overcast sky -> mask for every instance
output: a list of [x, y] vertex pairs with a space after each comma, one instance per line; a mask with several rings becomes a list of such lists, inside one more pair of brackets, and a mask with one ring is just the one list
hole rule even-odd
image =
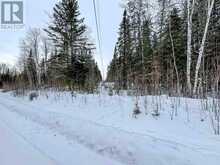
[[[57, 0], [24, 0], [25, 4], [25, 30], [13, 31], [0, 30], [0, 61], [9, 63], [14, 64], [16, 60], [19, 55], [19, 40], [25, 36], [25, 32], [31, 27], [45, 27], [49, 20], [47, 13], [51, 13], [53, 7]], [[121, 21], [122, 9], [120, 6], [120, 0], [99, 0], [100, 6], [102, 34], [102, 45], [104, 62], [105, 68], [109, 63], [112, 58], [115, 43], [117, 38], [118, 28], [120, 21]], [[96, 30], [94, 13], [93, 8], [92, 0], [78, 0], [79, 2], [81, 14], [85, 19], [85, 23], [90, 27], [92, 34], [91, 34], [93, 42], [97, 43]], [[97, 52], [94, 58], [100, 63], [100, 56]]]

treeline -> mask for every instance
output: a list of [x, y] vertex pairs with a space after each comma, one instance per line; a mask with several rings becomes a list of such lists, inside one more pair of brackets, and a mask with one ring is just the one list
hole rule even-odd
[[4, 64], [0, 64], [0, 89], [4, 88], [3, 87], [3, 84], [5, 88], [7, 88], [14, 84], [15, 84], [16, 80], [18, 79], [17, 74], [18, 76], [16, 69], [14, 68], [10, 68], [8, 65]]
[[87, 35], [87, 28], [84, 22], [84, 18], [80, 17], [78, 2], [77, 0], [62, 0], [57, 3], [53, 9], [53, 12], [51, 16], [51, 21], [46, 29], [33, 28], [28, 31], [25, 37], [21, 40], [20, 45], [19, 74], [19, 87], [17, 83], [15, 84], [16, 88], [38, 89], [44, 87], [50, 88], [53, 87], [70, 90], [84, 90], [92, 92], [96, 89], [102, 79], [98, 66], [93, 57], [95, 47], [89, 39]]
[[140, 91], [155, 94], [162, 93], [192, 95], [208, 93], [213, 91], [218, 92], [219, 86], [220, 56], [219, 52], [220, 44], [220, 1], [218, 0], [174, 0], [158, 0], [157, 7], [145, 0], [126, 0], [124, 12], [121, 24], [119, 30], [119, 36], [115, 48], [113, 59], [108, 69], [107, 81], [114, 82], [116, 89], [139, 89]]

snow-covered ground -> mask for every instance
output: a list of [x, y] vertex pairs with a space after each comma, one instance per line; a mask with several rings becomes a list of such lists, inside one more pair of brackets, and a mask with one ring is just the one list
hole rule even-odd
[[[68, 164], [75, 165], [147, 165], [218, 165], [220, 161], [220, 137], [213, 135], [213, 131], [209, 119], [208, 113], [201, 111], [201, 101], [197, 100], [181, 98], [174, 101], [178, 102], [177, 109], [177, 115], [172, 121], [170, 115], [172, 110], [174, 99], [163, 96], [159, 98], [151, 97], [140, 97], [140, 106], [143, 113], [136, 119], [131, 116], [136, 98], [128, 96], [109, 96], [105, 93], [98, 95], [83, 95], [77, 94], [76, 97], [71, 97], [70, 93], [65, 92], [61, 93], [53, 92], [41, 92], [41, 96], [37, 100], [30, 102], [27, 97], [20, 98], [11, 96], [11, 93], [0, 93], [0, 162], [5, 161], [4, 165], [17, 164], [9, 162], [19, 160], [21, 165], [28, 164], [55, 164], [64, 165]], [[160, 99], [160, 115], [157, 119], [149, 114], [155, 107], [154, 103], [156, 99]], [[147, 111], [148, 115], [145, 115], [144, 105], [147, 105]], [[202, 117], [205, 122], [200, 122]], [[144, 104], [144, 100], [147, 100], [146, 104]]]
[[51, 159], [46, 156], [33, 146], [32, 146], [22, 137], [17, 134], [16, 131], [12, 130], [4, 123], [0, 121], [0, 164], [5, 165], [33, 165], [46, 164], [51, 165], [56, 163]]

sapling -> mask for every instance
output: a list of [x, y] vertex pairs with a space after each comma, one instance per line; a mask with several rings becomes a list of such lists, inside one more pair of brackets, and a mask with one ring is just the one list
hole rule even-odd
[[148, 99], [146, 95], [144, 101], [145, 115], [148, 115]]
[[187, 122], [190, 122], [190, 109], [189, 108], [187, 99], [185, 97], [184, 101], [185, 99], [185, 108], [187, 116]]
[[135, 104], [135, 107], [133, 111], [133, 117], [136, 118], [137, 118], [137, 115], [141, 114], [140, 108], [138, 104], [138, 100]]
[[200, 117], [201, 122], [204, 122], [206, 117], [204, 116], [206, 116], [206, 112], [208, 112], [208, 99], [204, 98], [205, 99], [201, 99], [201, 104]]
[[175, 102], [174, 104], [172, 97], [171, 100], [171, 113], [170, 111], [171, 120], [175, 119], [174, 118], [175, 104], [174, 106]]
[[176, 118], [178, 115], [178, 103], [181, 101], [176, 100], [179, 98], [173, 97], [169, 98], [171, 99], [171, 112], [170, 113], [171, 119], [172, 121], [174, 119], [174, 115]]
[[[153, 117], [157, 117], [160, 116], [159, 110], [160, 108], [160, 104], [158, 103], [160, 103], [156, 95], [156, 102], [154, 104], [154, 108], [152, 114]], [[159, 97], [159, 99], [160, 99], [160, 98]]]

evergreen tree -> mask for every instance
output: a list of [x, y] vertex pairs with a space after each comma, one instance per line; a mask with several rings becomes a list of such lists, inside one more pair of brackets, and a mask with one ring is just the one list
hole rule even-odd
[[219, 77], [220, 65], [220, 0], [216, 0], [214, 6], [213, 11], [211, 17], [210, 26], [208, 36], [206, 49], [204, 58], [203, 59], [203, 64], [201, 74], [203, 84], [202, 85], [204, 89], [202, 90], [204, 91], [208, 89], [217, 89], [219, 87], [213, 87], [217, 85], [218, 86]]
[[[161, 58], [160, 58], [163, 70], [162, 79], [166, 81], [164, 81], [163, 85], [168, 89], [166, 90], [173, 89], [176, 87], [177, 78], [175, 74], [174, 65], [174, 60], [172, 56], [172, 42], [173, 40], [173, 45], [174, 49], [177, 68], [180, 78], [180, 83], [183, 85], [186, 81], [185, 75], [186, 67], [186, 57], [184, 53], [185, 53], [184, 34], [184, 26], [183, 21], [179, 15], [179, 12], [177, 8], [174, 8], [171, 12], [170, 16], [167, 20], [167, 23], [163, 32], [162, 37], [161, 43], [160, 43], [162, 47]], [[171, 40], [170, 35], [172, 35], [172, 41]]]
[[120, 24], [119, 34], [118, 45], [120, 69], [120, 85], [123, 89], [127, 89], [128, 86], [129, 72], [131, 72], [131, 44], [130, 27], [129, 20], [127, 15], [127, 11], [125, 10], [123, 15], [123, 19], [121, 25]]
[[[151, 72], [152, 53], [151, 42], [151, 38], [150, 21], [145, 19], [146, 7], [146, 1], [143, 0], [133, 1], [128, 0], [127, 7], [124, 12], [122, 22], [119, 29], [119, 36], [117, 46], [115, 50], [113, 59], [109, 67], [108, 75], [108, 81], [113, 74], [117, 75], [115, 80], [121, 88], [126, 89], [134, 84], [144, 87], [147, 79], [148, 79], [147, 74]], [[113, 73], [115, 72], [111, 70], [115, 68], [117, 67], [117, 73]]]
[[116, 83], [116, 84], [119, 88], [126, 89], [131, 85], [132, 81], [130, 77], [132, 76], [132, 54], [131, 45], [132, 47], [131, 41], [130, 24], [129, 19], [127, 14], [127, 10], [124, 10], [123, 17], [121, 24], [120, 24], [118, 41], [115, 48], [114, 53], [113, 59], [109, 67], [108, 72], [108, 81], [112, 81]]
[[145, 72], [144, 70], [145, 76], [145, 83], [149, 86], [151, 83], [152, 64], [153, 60], [153, 52], [152, 47], [151, 34], [151, 30], [150, 25], [151, 27], [150, 20], [145, 20], [143, 24], [143, 50], [144, 58]]
[[56, 48], [56, 54], [49, 60], [51, 64], [51, 71], [56, 69], [56, 79], [64, 79], [66, 83], [69, 87], [80, 88], [85, 88], [87, 78], [91, 68], [87, 67], [91, 64], [95, 67], [95, 62], [92, 63], [92, 54], [91, 54], [93, 47], [89, 42], [85, 34], [86, 30], [86, 27], [84, 23], [84, 19], [80, 17], [78, 2], [77, 0], [62, 0], [56, 4], [53, 10], [52, 22], [46, 30], [45, 30], [48, 34], [51, 40], [53, 41]]
[[78, 4], [77, 0], [62, 0], [56, 4], [53, 10], [53, 13], [52, 22], [46, 30], [49, 36], [53, 41], [55, 45], [58, 49], [57, 56], [56, 56], [59, 67], [59, 70], [61, 70], [64, 77], [71, 80], [76, 77], [73, 76], [74, 73], [70, 74], [70, 72], [74, 70], [73, 69], [75, 66], [77, 55], [76, 53], [79, 52], [79, 48], [81, 47], [81, 42], [84, 40], [83, 35], [85, 32], [85, 26], [83, 23], [84, 19], [78, 17], [80, 16]]
[[179, 9], [175, 8], [174, 8], [171, 14], [171, 18], [170, 16], [171, 22], [171, 32], [173, 37], [176, 60], [176, 63], [180, 78], [180, 83], [185, 86], [186, 78], [186, 57], [185, 53], [186, 47], [186, 40], [184, 31], [185, 27], [184, 26], [184, 22], [180, 16], [179, 13]]
[[37, 87], [37, 71], [36, 64], [34, 60], [33, 53], [32, 55], [32, 50], [30, 50], [29, 56], [28, 56], [26, 64], [26, 71], [29, 77], [29, 81], [31, 82], [30, 85], [31, 83], [31, 88]]
[[118, 45], [116, 44], [114, 51], [113, 59], [112, 60], [109, 66], [108, 66], [107, 81], [110, 82], [117, 82], [118, 80], [119, 75], [118, 72], [118, 52], [117, 48], [118, 50]]

